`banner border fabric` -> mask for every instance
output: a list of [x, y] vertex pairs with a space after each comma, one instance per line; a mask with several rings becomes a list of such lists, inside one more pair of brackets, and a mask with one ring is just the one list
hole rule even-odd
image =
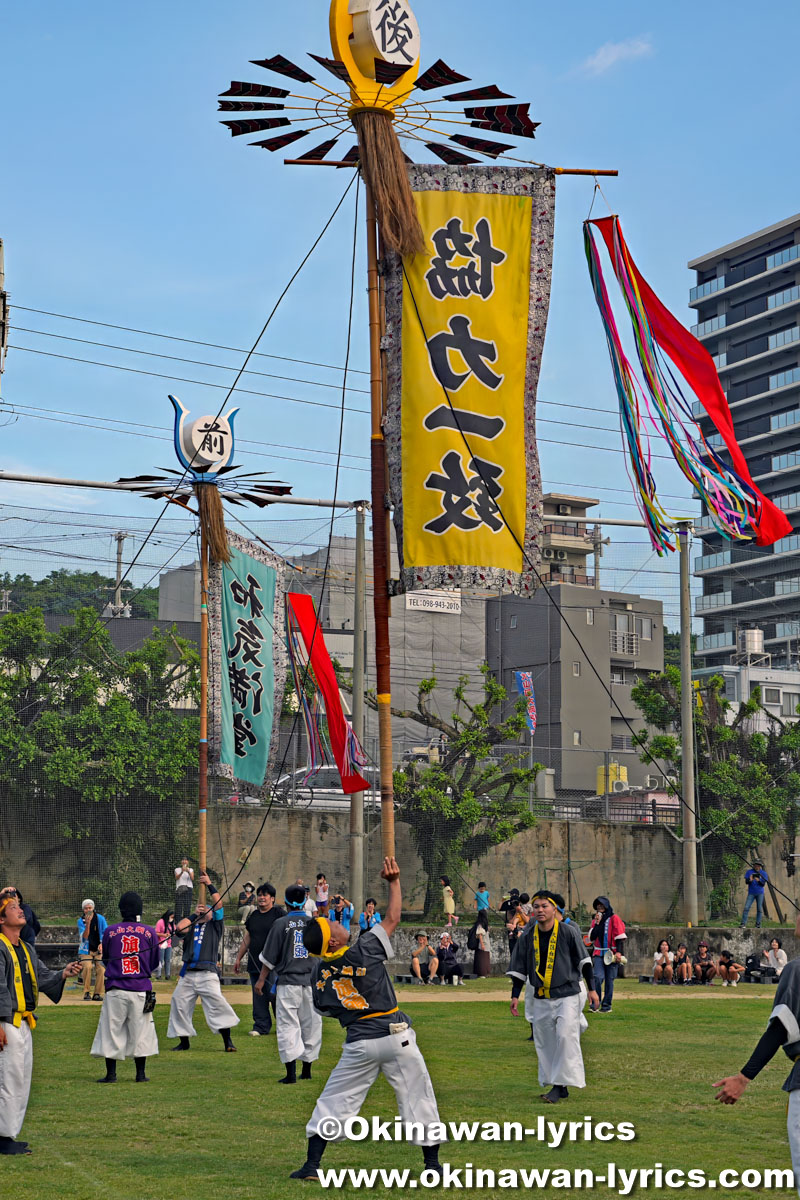
[[222, 634], [222, 564], [211, 564], [209, 575], [208, 613], [209, 617], [209, 685], [208, 700], [209, 772], [231, 783], [233, 789], [265, 799], [271, 791], [268, 769], [276, 763], [279, 751], [281, 716], [288, 658], [286, 649], [284, 560], [253, 541], [231, 531], [227, 531], [227, 540], [231, 547], [274, 570], [276, 576], [274, 606], [271, 619], [273, 632], [272, 643], [274, 686], [273, 723], [265, 781], [260, 787], [237, 778], [233, 767], [220, 761], [222, 741], [222, 715], [221, 688], [226, 683], [221, 669], [224, 652]]
[[408, 167], [413, 192], [429, 191], [532, 196], [532, 225], [524, 412], [526, 481], [527, 485], [525, 531], [513, 530], [524, 546], [522, 572], [478, 564], [407, 567], [403, 560], [403, 496], [401, 414], [402, 386], [402, 320], [404, 281], [401, 259], [395, 255], [387, 255], [385, 277], [386, 298], [387, 402], [384, 422], [390, 494], [393, 504], [402, 591], [463, 587], [482, 588], [526, 595], [534, 594], [539, 582], [530, 562], [538, 571], [541, 565], [542, 487], [536, 436], [536, 397], [549, 309], [552, 271], [555, 200], [555, 172], [550, 168], [538, 168], [494, 166], [458, 167], [422, 164]]

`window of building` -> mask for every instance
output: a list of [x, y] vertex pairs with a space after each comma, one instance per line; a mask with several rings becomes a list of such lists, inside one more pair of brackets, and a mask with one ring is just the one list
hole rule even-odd
[[653, 623], [651, 618], [641, 617], [635, 617], [635, 632], [639, 635], [642, 640], [652, 640], [652, 633]]
[[518, 626], [518, 619], [516, 615], [512, 615], [510, 618], [510, 628], [515, 630]]
[[781, 693], [779, 688], [765, 687], [764, 686], [762, 694], [764, 704], [777, 705], [781, 703]]
[[625, 673], [623, 669], [613, 668], [610, 673], [610, 679], [612, 686], [613, 684], [622, 685], [625, 681]]
[[631, 735], [612, 735], [611, 742], [612, 742], [611, 749], [618, 751], [632, 751], [634, 748], [633, 743], [633, 739]]
[[627, 612], [612, 613], [612, 628], [620, 633], [626, 633], [630, 631], [630, 618]]
[[586, 609], [586, 623], [588, 627], [594, 624], [594, 609]]
[[573, 746], [581, 746], [581, 730], [573, 730]]
[[572, 666], [572, 672], [574, 677], [580, 677], [581, 673], [581, 665], [580, 661], [573, 661]]
[[797, 716], [797, 709], [800, 704], [800, 693], [796, 692], [784, 691], [782, 699], [782, 715], [787, 716]]
[[500, 618], [496, 616], [495, 621], [495, 631], [499, 631], [500, 627]]

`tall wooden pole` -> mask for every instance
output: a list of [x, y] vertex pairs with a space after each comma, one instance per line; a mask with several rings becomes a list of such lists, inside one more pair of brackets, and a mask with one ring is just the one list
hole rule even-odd
[[373, 557], [373, 594], [381, 801], [382, 849], [384, 855], [395, 856], [393, 792], [393, 767], [391, 713], [391, 685], [389, 623], [390, 608], [388, 590], [390, 556], [386, 515], [388, 510], [385, 447], [382, 421], [383, 413], [381, 345], [381, 316], [377, 221], [371, 189], [366, 185], [367, 263], [370, 343], [371, 444], [371, 485], [373, 529], [372, 545]]
[[[365, 652], [365, 621], [366, 593], [365, 528], [367, 504], [363, 502], [356, 505], [356, 533], [354, 586], [355, 590], [353, 627], [354, 633], [352, 713], [352, 727], [357, 738], [363, 745], [364, 734]], [[356, 912], [360, 913], [364, 905], [364, 792], [351, 794], [350, 803], [350, 832], [349, 863], [350, 871], [349, 898]]]
[[[200, 580], [201, 584], [200, 625], [200, 701], [198, 763], [198, 862], [200, 874], [207, 869], [207, 814], [208, 792], [208, 549], [206, 536], [201, 523], [200, 552]], [[205, 903], [205, 886], [200, 884], [199, 901]]]

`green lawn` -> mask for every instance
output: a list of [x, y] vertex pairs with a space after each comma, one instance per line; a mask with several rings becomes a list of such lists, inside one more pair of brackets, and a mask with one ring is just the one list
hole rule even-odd
[[[452, 1163], [491, 1167], [602, 1167], [611, 1160], [624, 1167], [651, 1165], [739, 1169], [788, 1166], [782, 1081], [787, 1072], [784, 1056], [771, 1064], [734, 1109], [713, 1103], [712, 1081], [739, 1068], [763, 1029], [772, 994], [764, 989], [649, 989], [624, 981], [612, 1015], [593, 1017], [584, 1042], [588, 1088], [554, 1109], [540, 1104], [533, 1051], [523, 1019], [512, 1020], [504, 1003], [463, 1001], [461, 992], [444, 994], [441, 1002], [405, 1002], [430, 1069], [443, 1119], [515, 1120], [531, 1125], [541, 1111], [550, 1119], [634, 1121], [638, 1138], [630, 1143], [573, 1143], [552, 1151], [535, 1142], [454, 1144], [441, 1155]], [[163, 1054], [149, 1064], [150, 1084], [134, 1086], [132, 1064], [121, 1064], [117, 1086], [96, 1087], [102, 1067], [88, 1055], [100, 1005], [45, 1008], [35, 1038], [34, 1086], [23, 1134], [36, 1151], [30, 1158], [0, 1159], [1, 1194], [15, 1200], [250, 1200], [287, 1197], [315, 1185], [293, 1184], [286, 1176], [304, 1160], [304, 1124], [342, 1043], [338, 1027], [327, 1021], [322, 1057], [312, 1082], [282, 1087], [274, 1039], [247, 1038], [247, 1009], [242, 1006], [237, 1055], [224, 1055], [197, 1012], [199, 1035], [188, 1054], [171, 1055], [166, 1039], [167, 997], [162, 991], [156, 1013]], [[329, 1148], [326, 1166], [419, 1166], [422, 1156], [411, 1146], [360, 1143]], [[394, 1116], [393, 1095], [383, 1080], [378, 1080], [364, 1113]], [[615, 1194], [598, 1186], [593, 1196]], [[364, 1194], [388, 1195], [378, 1188]]]

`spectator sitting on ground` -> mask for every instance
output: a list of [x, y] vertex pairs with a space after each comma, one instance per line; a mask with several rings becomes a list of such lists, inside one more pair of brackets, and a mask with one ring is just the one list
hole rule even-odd
[[238, 896], [238, 907], [237, 914], [241, 924], [245, 924], [252, 912], [256, 911], [257, 903], [254, 883], [251, 881], [247, 881]]
[[464, 967], [458, 960], [457, 956], [459, 949], [458, 944], [454, 943], [450, 934], [445, 931], [441, 937], [437, 952], [442, 977], [445, 984], [451, 984], [455, 986], [464, 985], [463, 976]]
[[673, 981], [675, 956], [667, 939], [662, 939], [654, 955], [653, 979], [655, 983], [671, 984]]
[[693, 972], [696, 983], [710, 985], [718, 972], [710, 954], [708, 943], [703, 939], [698, 945], [698, 949], [692, 960]]
[[760, 966], [763, 974], [768, 974], [776, 978], [780, 977], [781, 973], [786, 965], [788, 960], [786, 952], [782, 948], [782, 943], [779, 938], [773, 937], [768, 948], [765, 948], [762, 952]]
[[359, 924], [361, 932], [371, 929], [373, 926], [381, 923], [381, 917], [376, 908], [376, 902], [374, 898], [370, 898], [366, 901], [364, 910], [359, 916]]
[[680, 985], [685, 985], [690, 983], [692, 976], [692, 966], [685, 943], [679, 943], [674, 955], [673, 966], [674, 979]]
[[412, 983], [421, 984], [429, 984], [442, 981], [436, 977], [439, 965], [439, 960], [429, 943], [427, 932], [420, 929], [415, 936], [416, 945], [412, 952], [410, 967], [412, 978]]
[[734, 960], [730, 951], [724, 949], [720, 954], [720, 958], [718, 967], [718, 971], [722, 979], [722, 986], [725, 987], [729, 984], [733, 987], [737, 986], [741, 974], [743, 974], [745, 969], [743, 965]]

